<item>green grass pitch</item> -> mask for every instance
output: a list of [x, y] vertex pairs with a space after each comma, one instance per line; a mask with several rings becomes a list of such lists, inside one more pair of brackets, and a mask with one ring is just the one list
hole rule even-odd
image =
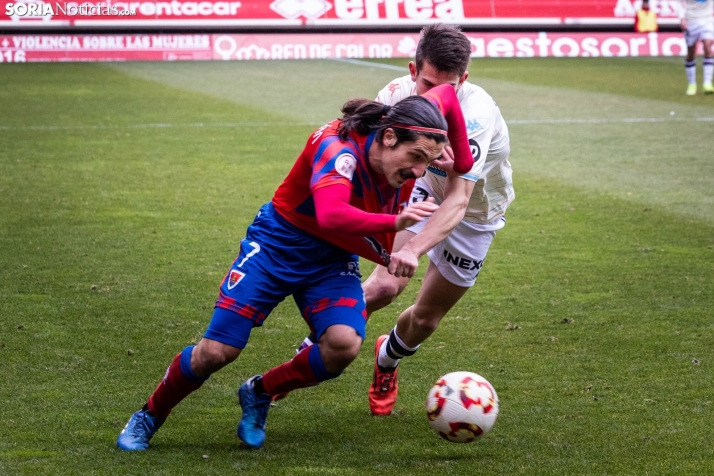
[[[201, 336], [209, 320], [220, 281], [235, 256], [246, 227], [289, 170], [310, 132], [335, 116], [348, 97], [371, 97], [406, 66], [406, 60], [362, 65], [336, 61], [1, 65], [0, 73], [0, 474], [345, 474], [523, 474], [714, 474], [713, 425], [714, 333], [714, 96], [686, 97], [682, 59], [599, 59], [474, 60], [470, 78], [495, 96], [509, 124], [517, 199], [507, 213], [508, 225], [497, 235], [478, 283], [445, 318], [437, 332], [401, 368], [401, 392], [394, 416], [376, 419], [369, 414], [366, 392], [371, 379], [372, 343], [414, 299], [418, 278], [394, 304], [372, 317], [362, 354], [340, 379], [292, 394], [269, 412], [267, 445], [257, 452], [240, 449], [234, 430], [241, 414], [234, 393], [241, 381], [290, 358], [307, 330], [292, 302], [285, 301], [254, 335], [242, 356], [178, 406], [145, 453], [131, 454], [116, 450], [115, 439], [130, 415], [144, 403], [175, 353]], [[455, 445], [439, 439], [428, 427], [424, 409], [426, 393], [439, 375], [456, 370], [476, 371], [490, 380], [500, 394], [501, 414], [493, 431], [475, 444]]]

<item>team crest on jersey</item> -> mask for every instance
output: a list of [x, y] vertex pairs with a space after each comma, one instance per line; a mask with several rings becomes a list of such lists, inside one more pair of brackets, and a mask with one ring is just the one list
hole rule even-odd
[[228, 277], [227, 288], [230, 290], [234, 288], [245, 276], [245, 273], [241, 272], [237, 270], [231, 270]]
[[336, 158], [335, 164], [335, 168], [338, 173], [343, 176], [351, 181], [355, 170], [357, 166], [357, 162], [354, 156], [350, 154], [343, 154]]
[[400, 89], [400, 84], [398, 83], [392, 83], [387, 86], [388, 91], [390, 91], [392, 97], [394, 95], [396, 91]]

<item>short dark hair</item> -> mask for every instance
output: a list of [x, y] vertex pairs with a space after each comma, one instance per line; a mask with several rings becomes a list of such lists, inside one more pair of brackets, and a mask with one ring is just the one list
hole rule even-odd
[[417, 47], [415, 59], [417, 70], [421, 70], [425, 61], [432, 65], [439, 72], [443, 72], [463, 75], [469, 65], [471, 54], [471, 43], [458, 27], [441, 23], [435, 23], [424, 27], [421, 31], [421, 37]]
[[342, 108], [343, 115], [342, 122], [338, 128], [338, 135], [343, 140], [347, 140], [349, 132], [354, 131], [362, 135], [367, 135], [376, 130], [375, 140], [381, 143], [384, 132], [388, 127], [393, 129], [397, 139], [397, 145], [401, 142], [414, 142], [420, 135], [432, 139], [438, 144], [446, 142], [447, 136], [441, 133], [417, 131], [398, 126], [413, 126], [444, 130], [448, 127], [445, 118], [437, 107], [429, 100], [421, 96], [408, 96], [391, 107], [377, 102], [364, 99], [353, 99], [344, 104]]

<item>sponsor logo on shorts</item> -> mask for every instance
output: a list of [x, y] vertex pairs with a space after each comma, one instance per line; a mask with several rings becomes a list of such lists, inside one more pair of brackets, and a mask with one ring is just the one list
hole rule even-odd
[[485, 260], [475, 260], [458, 256], [451, 254], [448, 250], [444, 250], [443, 255], [447, 262], [459, 268], [471, 271], [475, 270], [479, 272]]
[[343, 276], [355, 276], [361, 279], [361, 275], [358, 262], [348, 262], [347, 265], [347, 270], [342, 272], [340, 275]]
[[241, 272], [237, 270], [231, 270], [229, 274], [227, 285], [227, 288], [230, 290], [234, 288], [245, 276], [245, 273]]

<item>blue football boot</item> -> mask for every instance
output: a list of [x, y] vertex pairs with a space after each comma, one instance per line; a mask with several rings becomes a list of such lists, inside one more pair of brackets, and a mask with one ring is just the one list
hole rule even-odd
[[165, 419], [153, 415], [148, 411], [142, 409], [134, 413], [120, 434], [117, 441], [117, 446], [121, 449], [127, 451], [135, 451], [146, 450], [149, 446], [149, 441], [163, 424]]
[[242, 417], [237, 430], [238, 436], [246, 446], [252, 449], [257, 449], [263, 446], [266, 436], [266, 424], [267, 414], [271, 404], [271, 398], [267, 395], [263, 395], [259, 396], [254, 393], [253, 381], [259, 376], [255, 376], [250, 379], [241, 385], [238, 391], [239, 402], [242, 408]]

